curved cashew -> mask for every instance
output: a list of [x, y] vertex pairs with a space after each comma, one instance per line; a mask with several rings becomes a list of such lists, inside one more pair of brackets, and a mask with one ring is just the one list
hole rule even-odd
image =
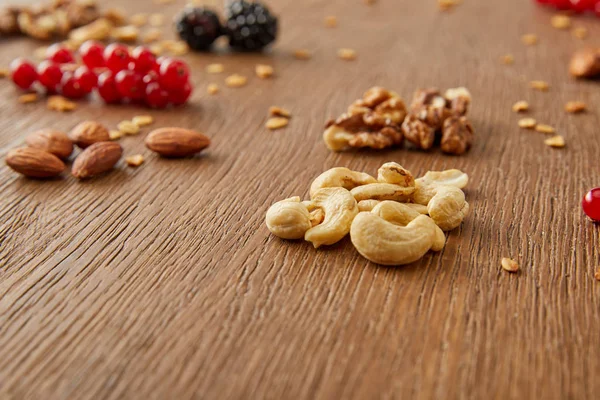
[[438, 187], [437, 192], [428, 204], [428, 213], [436, 224], [444, 231], [449, 231], [459, 226], [467, 215], [469, 211], [469, 204], [466, 202], [464, 192], [458, 188], [450, 186]]
[[416, 189], [412, 199], [415, 203], [427, 206], [430, 200], [434, 197], [437, 192], [437, 188], [443, 186], [449, 186], [461, 189], [465, 187], [468, 183], [468, 175], [460, 170], [452, 169], [453, 170], [439, 171], [431, 171], [426, 173], [423, 177], [416, 179], [415, 183]]
[[[361, 200], [358, 204], [359, 211], [372, 211], [377, 205], [381, 203], [381, 201], [375, 200]], [[420, 214], [427, 215], [428, 211], [427, 206], [422, 205], [414, 203], [401, 203], [405, 206], [412, 209]]]
[[358, 208], [356, 200], [348, 190], [340, 187], [333, 188], [323, 188], [314, 193], [311, 203], [312, 207], [321, 208], [324, 212], [325, 216], [323, 222], [309, 229], [304, 236], [305, 240], [312, 242], [315, 249], [323, 245], [330, 245], [336, 243], [348, 234], [353, 220], [358, 213]]
[[364, 200], [392, 200], [400, 202], [407, 202], [412, 199], [412, 195], [415, 191], [415, 187], [405, 187], [394, 184], [386, 183], [373, 183], [359, 186], [351, 190], [352, 195], [354, 196], [357, 202]]
[[326, 129], [323, 135], [323, 138], [327, 147], [333, 151], [341, 151], [347, 148], [349, 145], [350, 140], [355, 136], [348, 132], [343, 128], [335, 125], [333, 125]]
[[[433, 247], [439, 248], [438, 238], [435, 224], [431, 218], [420, 214], [413, 219], [415, 211], [404, 207], [405, 205], [393, 202], [383, 202], [374, 209], [375, 212], [362, 212], [357, 215], [352, 224], [350, 233], [352, 242], [361, 255], [373, 262], [384, 265], [402, 265], [411, 263], [421, 258]], [[404, 226], [397, 225], [392, 222], [400, 223], [410, 221]], [[388, 222], [384, 217], [393, 220]]]
[[393, 162], [389, 162], [384, 164], [379, 168], [378, 173], [378, 181], [380, 182], [394, 184], [405, 187], [415, 187], [415, 180], [411, 172], [407, 170], [397, 163]]
[[271, 233], [279, 237], [285, 239], [299, 239], [303, 238], [305, 234], [312, 226], [310, 218], [309, 211], [305, 205], [300, 202], [300, 197], [293, 197], [278, 202], [272, 205], [267, 212], [266, 217], [266, 224]]
[[350, 190], [358, 186], [371, 183], [377, 183], [376, 179], [370, 175], [365, 173], [354, 171], [344, 167], [337, 167], [324, 172], [315, 179], [311, 185], [310, 192], [311, 199], [319, 189], [329, 187], [341, 187]]

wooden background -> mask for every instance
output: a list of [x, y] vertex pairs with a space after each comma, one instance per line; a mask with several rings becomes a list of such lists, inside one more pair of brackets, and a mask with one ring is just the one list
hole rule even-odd
[[[202, 130], [214, 140], [211, 148], [199, 158], [164, 161], [143, 147], [144, 133], [121, 140], [126, 154], [143, 153], [148, 160], [136, 170], [119, 163], [117, 170], [99, 179], [79, 183], [70, 177], [50, 182], [27, 180], [0, 166], [0, 390], [4, 398], [25, 399], [127, 398], [280, 399], [413, 398], [591, 399], [600, 391], [600, 284], [592, 277], [599, 258], [600, 229], [581, 214], [580, 201], [586, 190], [599, 185], [599, 84], [571, 80], [565, 70], [572, 51], [587, 44], [599, 44], [600, 20], [587, 16], [574, 22], [591, 30], [586, 42], [549, 26], [550, 12], [524, 0], [466, 1], [451, 14], [440, 13], [434, 1], [382, 0], [370, 7], [357, 0], [269, 1], [281, 16], [282, 36], [272, 52], [264, 55], [207, 54], [185, 56], [192, 66], [197, 87], [189, 107], [154, 113], [155, 127], [175, 125]], [[471, 176], [467, 194], [473, 210], [461, 228], [449, 234], [445, 250], [401, 269], [377, 266], [360, 257], [348, 240], [316, 252], [309, 243], [282, 241], [270, 235], [264, 224], [264, 214], [272, 202], [294, 195], [307, 196], [311, 180], [326, 169], [339, 165], [374, 173], [381, 163], [394, 160], [416, 173], [458, 167]], [[333, 154], [326, 149], [321, 139], [323, 125], [374, 84], [397, 90], [408, 102], [415, 88], [468, 86], [474, 97], [471, 117], [476, 130], [476, 144], [464, 158], [405, 150]], [[69, 129], [83, 119], [94, 119], [112, 126], [145, 110], [83, 102], [71, 115], [47, 111], [44, 104], [18, 105], [16, 89], [6, 80], [0, 86], [0, 157], [23, 143], [25, 135], [40, 128]], [[516, 100], [529, 100], [534, 118], [555, 126], [568, 142], [564, 150], [545, 147], [545, 134], [520, 130], [511, 106]], [[289, 128], [272, 133], [263, 128], [270, 105], [286, 106], [294, 113]], [[2, 41], [0, 61], [6, 65], [14, 56], [29, 55], [40, 44], [26, 39]], [[158, 6], [146, 1], [121, 2], [129, 13], [160, 9], [171, 17], [184, 2]], [[238, 89], [224, 88], [224, 77], [233, 72], [250, 76], [248, 86]], [[590, 105], [588, 114], [573, 116], [562, 111], [566, 101], [579, 99]], [[261, 81], [252, 74], [257, 62], [273, 64], [278, 77]], [[522, 272], [512, 275], [500, 270], [501, 257], [513, 257], [521, 264]], [[351, 63], [335, 58], [338, 47], [355, 48], [359, 58]], [[546, 79], [552, 86], [546, 94], [528, 89], [529, 80]], [[299, 62], [290, 55], [297, 47], [313, 50], [313, 59]], [[222, 61], [227, 74], [205, 75], [204, 65]], [[538, 33], [541, 42], [533, 48], [520, 43], [521, 34]], [[323, 28], [326, 15], [338, 16], [338, 29]], [[222, 92], [212, 97], [205, 94], [208, 83], [219, 83]], [[503, 66], [498, 59], [509, 52], [516, 57], [514, 66]]]

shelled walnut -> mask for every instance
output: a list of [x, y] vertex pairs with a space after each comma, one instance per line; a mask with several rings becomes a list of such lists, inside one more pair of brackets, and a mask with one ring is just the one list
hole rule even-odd
[[473, 139], [473, 127], [466, 117], [462, 116], [454, 116], [447, 119], [444, 123], [441, 141], [441, 149], [446, 153], [458, 155], [464, 154], [471, 147]]

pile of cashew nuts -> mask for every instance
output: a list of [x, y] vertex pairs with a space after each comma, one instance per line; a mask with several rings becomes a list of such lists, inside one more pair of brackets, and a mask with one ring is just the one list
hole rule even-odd
[[458, 170], [431, 171], [416, 180], [410, 172], [395, 162], [389, 162], [380, 167], [376, 178], [368, 174], [341, 167], [330, 169], [315, 179], [310, 188], [310, 201], [301, 201], [300, 197], [292, 197], [273, 204], [266, 213], [266, 224], [271, 233], [283, 239], [304, 239], [310, 242], [317, 248], [323, 245], [331, 245], [341, 240], [349, 233], [353, 244], [361, 255], [373, 262], [384, 265], [403, 265], [417, 261], [429, 251], [442, 251], [446, 238], [444, 232], [458, 228], [468, 213], [469, 207], [462, 189], [468, 184], [468, 175]]

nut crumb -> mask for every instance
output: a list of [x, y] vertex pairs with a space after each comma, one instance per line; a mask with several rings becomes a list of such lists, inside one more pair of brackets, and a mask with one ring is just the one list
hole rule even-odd
[[155, 43], [149, 47], [149, 50], [156, 56], [158, 56], [162, 54], [164, 50], [164, 49], [163, 45], [159, 43]]
[[554, 28], [559, 29], [568, 29], [571, 25], [571, 19], [568, 15], [556, 14], [558, 15], [554, 15], [551, 19], [551, 24]]
[[144, 161], [144, 157], [140, 154], [136, 154], [136, 155], [129, 156], [125, 158], [125, 163], [126, 161], [127, 165], [133, 167], [137, 167], [141, 165]]
[[536, 131], [541, 133], [550, 134], [555, 133], [555, 131], [554, 127], [551, 126], [546, 124], [538, 124], [534, 127]]
[[118, 130], [109, 130], [109, 138], [112, 140], [117, 140], [123, 137], [124, 135], [124, 133]]
[[438, 7], [440, 11], [450, 11], [456, 6], [460, 4], [460, 0], [438, 0], [437, 3], [438, 3]]
[[351, 61], [356, 59], [357, 55], [355, 50], [348, 48], [340, 48], [337, 53], [339, 58], [340, 58], [347, 61]]
[[153, 117], [150, 115], [138, 115], [140, 116], [135, 116], [132, 118], [132, 122], [139, 127], [141, 127], [149, 125], [153, 123], [154, 121]]
[[530, 45], [528, 46], [535, 45], [538, 43], [538, 39], [537, 35], [533, 34], [524, 34], [526, 35], [522, 35], [521, 40], [525, 45]]
[[10, 76], [10, 70], [5, 68], [0, 68], [0, 79], [6, 78]]
[[547, 145], [551, 147], [557, 148], [561, 148], [565, 147], [565, 141], [563, 137], [559, 135], [546, 139], [544, 142]]
[[134, 42], [138, 40], [139, 30], [136, 26], [130, 25], [126, 26], [113, 28], [111, 32], [111, 37], [117, 41], [126, 42]]
[[274, 74], [274, 69], [272, 66], [264, 64], [257, 64], [255, 68], [256, 75], [260, 78], [263, 79], [267, 79], [273, 76]]
[[533, 89], [541, 91], [548, 91], [549, 87], [550, 87], [548, 83], [544, 81], [539, 80], [535, 80], [530, 82], [530, 87]]
[[588, 36], [588, 32], [587, 28], [583, 27], [576, 27], [572, 29], [572, 34], [575, 38], [583, 40], [584, 39]]
[[139, 27], [141, 27], [147, 24], [148, 19], [148, 15], [144, 13], [139, 13], [131, 16], [129, 19], [130, 24]]
[[265, 125], [267, 129], [271, 130], [275, 130], [280, 129], [288, 125], [289, 121], [288, 118], [280, 117], [271, 117], [273, 118], [269, 118]]
[[305, 49], [298, 49], [294, 51], [294, 56], [296, 59], [303, 60], [307, 60], [311, 58], [312, 56], [311, 52], [309, 50]]
[[598, 267], [595, 272], [594, 275], [595, 279], [599, 281], [600, 281], [600, 267]]
[[537, 123], [537, 122], [535, 119], [531, 118], [523, 118], [518, 121], [518, 124], [520, 128], [529, 129], [534, 129]]
[[144, 33], [141, 38], [143, 42], [147, 44], [160, 40], [162, 37], [162, 31], [158, 30], [159, 29], [152, 28]]
[[334, 28], [337, 27], [337, 17], [333, 16], [327, 16], [324, 21], [326, 27], [330, 28]]
[[514, 56], [510, 54], [506, 54], [508, 55], [504, 55], [501, 60], [503, 64], [507, 65], [511, 65], [514, 64]]
[[23, 104], [27, 104], [37, 102], [38, 98], [37, 93], [27, 93], [18, 97], [18, 102]]
[[586, 111], [586, 107], [587, 107], [585, 103], [580, 101], [570, 101], [566, 103], [565, 107], [565, 111], [569, 113], [581, 113], [585, 111]]
[[235, 88], [241, 87], [246, 85], [247, 83], [247, 78], [244, 76], [238, 74], [234, 74], [229, 76], [225, 79], [225, 83], [228, 87]]
[[219, 88], [217, 84], [212, 83], [207, 86], [207, 93], [210, 95], [214, 95], [218, 93], [219, 92]]
[[153, 13], [155, 14], [151, 14], [148, 18], [148, 22], [151, 26], [155, 27], [159, 27], [163, 25], [164, 25], [165, 17], [163, 14], [157, 13]]
[[135, 124], [131, 121], [125, 120], [126, 121], [121, 121], [117, 126], [118, 130], [128, 135], [133, 135], [138, 134], [140, 130], [139, 126]]
[[501, 263], [502, 268], [506, 271], [511, 272], [515, 272], [519, 271], [520, 268], [517, 262], [509, 258], [502, 258]]
[[72, 111], [76, 109], [77, 105], [73, 102], [61, 96], [56, 95], [48, 97], [47, 102], [47, 109], [62, 112]]
[[206, 72], [210, 74], [218, 74], [224, 72], [224, 65], [219, 63], [213, 63], [215, 64], [210, 64], [206, 66]]
[[276, 116], [280, 117], [291, 118], [291, 113], [289, 110], [276, 106], [271, 106], [269, 109], [269, 115], [272, 116]]
[[515, 112], [525, 112], [529, 110], [529, 103], [525, 101], [518, 101], [512, 106], [512, 110]]

